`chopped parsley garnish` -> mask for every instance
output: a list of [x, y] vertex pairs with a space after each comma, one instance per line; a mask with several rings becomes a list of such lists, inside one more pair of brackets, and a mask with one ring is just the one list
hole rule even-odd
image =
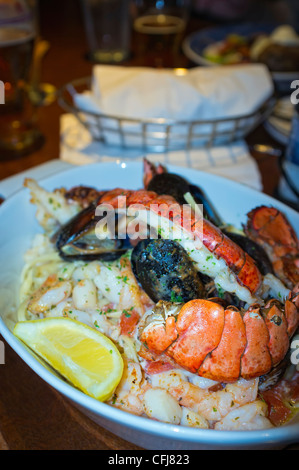
[[175, 303], [178, 302], [183, 302], [183, 298], [179, 295], [177, 295], [173, 290], [171, 293], [171, 302]]

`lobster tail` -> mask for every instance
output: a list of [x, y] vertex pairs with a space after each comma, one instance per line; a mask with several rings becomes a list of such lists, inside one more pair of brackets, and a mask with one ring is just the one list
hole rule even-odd
[[261, 206], [249, 212], [247, 225], [244, 228], [248, 237], [263, 247], [271, 260], [275, 274], [290, 288], [299, 282], [299, 241], [293, 228], [283, 213], [274, 207]]
[[282, 361], [286, 355], [290, 345], [290, 341], [299, 324], [299, 310], [297, 305], [299, 296], [297, 286], [284, 305], [274, 299], [270, 300], [264, 307], [252, 304], [244, 313], [233, 307], [225, 308], [215, 301], [199, 299], [185, 303], [175, 317], [169, 315], [165, 323], [161, 320], [157, 326], [157, 319], [140, 330], [140, 340], [155, 354], [162, 354], [168, 356], [180, 366], [203, 377], [216, 381], [229, 383], [234, 382], [240, 378], [251, 379], [265, 375]]

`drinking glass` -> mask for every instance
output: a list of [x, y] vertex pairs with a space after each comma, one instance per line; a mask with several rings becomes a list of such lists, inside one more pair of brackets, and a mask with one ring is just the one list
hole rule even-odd
[[104, 63], [119, 63], [123, 61], [129, 56], [130, 50], [131, 29], [130, 12], [130, 0], [81, 0], [82, 7], [89, 50], [88, 55], [89, 59], [95, 62]]
[[8, 2], [4, 0], [0, 0], [0, 90], [1, 96], [0, 103], [0, 160], [5, 160], [25, 155], [39, 148], [43, 144], [44, 139], [37, 126], [36, 110], [29, 98], [28, 93], [34, 47], [36, 35], [36, 6], [34, 0], [12, 0]]
[[147, 65], [157, 67], [180, 67], [179, 57], [180, 49], [183, 37], [189, 17], [190, 4], [190, 0], [134, 0], [132, 9], [133, 19], [134, 41], [139, 66], [140, 65]]

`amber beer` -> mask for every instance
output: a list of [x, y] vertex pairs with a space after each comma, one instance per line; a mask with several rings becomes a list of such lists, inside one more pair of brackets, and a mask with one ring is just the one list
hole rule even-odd
[[186, 26], [186, 22], [183, 18], [166, 14], [155, 14], [153, 15], [147, 15], [139, 17], [134, 21], [134, 28], [136, 36], [136, 42], [139, 58], [146, 57], [148, 65], [159, 67], [174, 67], [179, 66], [176, 61], [183, 35]]
[[27, 97], [26, 84], [28, 84], [34, 44], [34, 34], [30, 31], [24, 28], [3, 25], [0, 29], [0, 80], [4, 85], [4, 93], [5, 103], [0, 105], [0, 159], [5, 158], [15, 151], [19, 153], [28, 148], [36, 137], [32, 120], [32, 107]]

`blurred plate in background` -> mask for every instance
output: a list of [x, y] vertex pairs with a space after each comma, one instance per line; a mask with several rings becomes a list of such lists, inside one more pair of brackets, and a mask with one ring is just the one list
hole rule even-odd
[[294, 113], [294, 107], [291, 102], [289, 96], [286, 96], [278, 101], [274, 108], [273, 112], [264, 125], [266, 129], [273, 138], [283, 145], [287, 145], [290, 136], [292, 124], [292, 120]]
[[[227, 25], [211, 28], [207, 28], [189, 35], [184, 41], [182, 46], [184, 54], [197, 65], [209, 66], [222, 65], [217, 62], [210, 60], [205, 56], [207, 47], [213, 45], [219, 45], [225, 41], [230, 35], [236, 35], [247, 39], [249, 43], [260, 35], [271, 35], [273, 32], [279, 25], [271, 23], [241, 23], [239, 24]], [[278, 87], [278, 91], [285, 93], [290, 90], [290, 83], [299, 77], [299, 71], [285, 71], [284, 70], [271, 72], [274, 80]], [[246, 61], [240, 59], [238, 63], [246, 63]]]

